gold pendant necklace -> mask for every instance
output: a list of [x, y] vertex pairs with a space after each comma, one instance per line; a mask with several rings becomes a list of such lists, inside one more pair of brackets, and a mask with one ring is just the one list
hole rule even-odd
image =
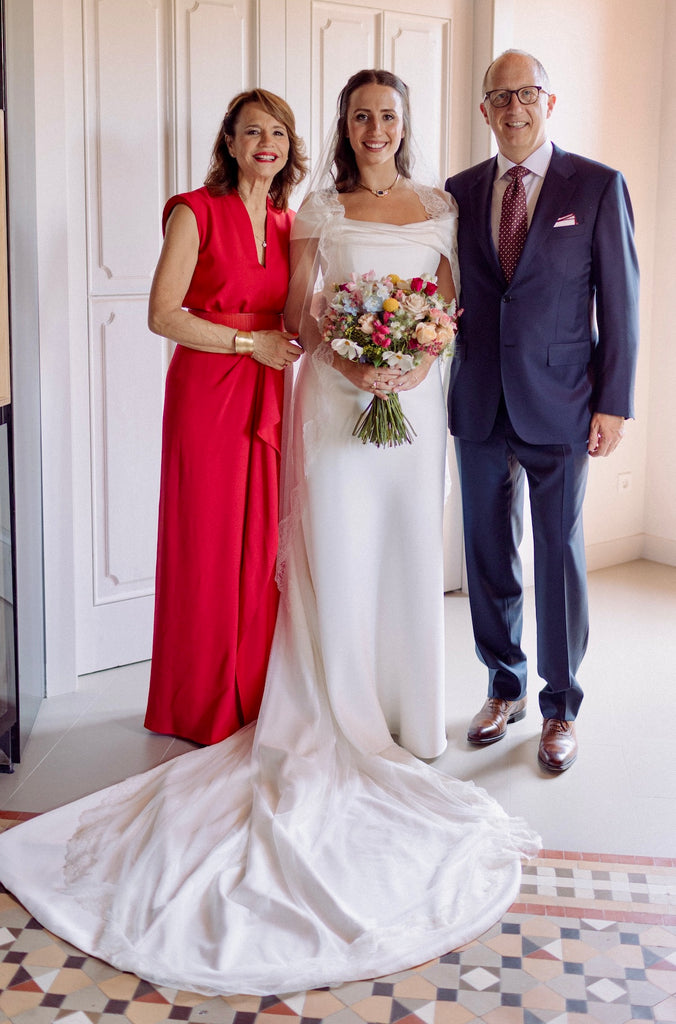
[[370, 192], [378, 198], [387, 196], [397, 183], [399, 179], [399, 173], [398, 173], [390, 186], [380, 189], [373, 189], [359, 181], [358, 182], [359, 187]]

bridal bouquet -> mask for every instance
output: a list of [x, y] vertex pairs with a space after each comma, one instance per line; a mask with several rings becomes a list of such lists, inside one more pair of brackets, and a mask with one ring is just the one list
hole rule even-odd
[[[404, 280], [393, 274], [378, 279], [372, 271], [362, 277], [352, 273], [350, 281], [334, 285], [335, 293], [323, 322], [323, 337], [341, 357], [377, 366], [386, 364], [406, 372], [418, 365], [424, 353], [452, 355], [459, 314], [455, 300], [447, 304], [438, 293], [436, 278], [428, 275]], [[402, 410], [398, 394], [394, 393], [385, 399], [375, 396], [359, 418], [352, 433], [364, 443], [393, 447], [412, 442], [415, 431]]]

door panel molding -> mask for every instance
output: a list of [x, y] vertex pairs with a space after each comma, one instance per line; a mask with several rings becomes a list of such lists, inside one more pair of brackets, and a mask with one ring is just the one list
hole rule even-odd
[[255, 84], [255, 12], [253, 3], [221, 0], [175, 0], [175, 55], [173, 71], [176, 99], [177, 191], [186, 191], [200, 187], [206, 175], [211, 151], [226, 105], [233, 96]]
[[167, 118], [165, 77], [167, 65], [167, 19], [162, 0], [86, 0], [83, 6], [84, 21], [85, 73], [84, 89], [87, 136], [87, 220], [89, 227], [89, 288], [91, 294], [147, 294], [157, 255], [157, 210], [159, 195], [166, 184], [166, 152], [161, 142]]
[[[137, 340], [145, 331], [147, 304], [145, 296], [120, 299], [96, 299], [91, 303], [92, 343], [92, 412], [90, 444], [92, 458], [93, 554], [93, 606], [154, 594], [156, 533], [156, 511], [158, 498], [161, 439], [157, 426], [162, 419], [163, 385], [166, 370], [161, 339], [153, 339], [152, 345], [138, 345]], [[138, 411], [142, 408], [153, 429], [141, 433], [138, 429]]]

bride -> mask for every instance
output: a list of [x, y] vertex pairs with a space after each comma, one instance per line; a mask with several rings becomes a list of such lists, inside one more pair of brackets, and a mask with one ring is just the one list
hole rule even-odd
[[[0, 879], [45, 926], [84, 951], [156, 984], [211, 994], [281, 994], [381, 975], [416, 965], [469, 941], [498, 921], [518, 893], [521, 857], [535, 855], [539, 840], [476, 786], [448, 777], [424, 762], [444, 749], [441, 535], [446, 427], [441, 368], [431, 358], [406, 374], [342, 360], [320, 341], [320, 316], [332, 285], [356, 273], [436, 274], [441, 292], [450, 300], [455, 213], [442, 193], [412, 183], [408, 161], [409, 112], [406, 86], [389, 72], [365, 71], [352, 77], [341, 95], [334, 158], [336, 187], [309, 195], [297, 216], [292, 256], [296, 268], [289, 294], [289, 328], [295, 320], [308, 353], [301, 362], [285, 459], [285, 518], [281, 528], [280, 577], [282, 597], [260, 718], [229, 739], [196, 751], [14, 828], [0, 836]], [[381, 449], [352, 438], [353, 422], [374, 394], [384, 398], [396, 391], [417, 434], [411, 445]]]
[[[456, 214], [446, 193], [414, 184], [410, 177], [410, 118], [407, 87], [390, 72], [367, 70], [352, 76], [340, 95], [332, 161], [336, 186], [311, 193], [295, 218], [291, 247], [291, 283], [285, 314], [287, 329], [299, 331], [303, 346], [313, 357], [302, 361], [295, 392], [294, 464], [312, 467], [307, 487], [304, 473], [296, 472], [302, 491], [300, 502], [311, 527], [315, 557], [311, 574], [318, 593], [322, 642], [322, 666], [333, 712], [347, 736], [375, 754], [397, 733], [400, 744], [418, 757], [432, 759], [446, 747], [442, 529], [447, 429], [445, 399], [439, 361], [425, 354], [420, 365], [406, 373], [344, 359], [320, 343], [320, 322], [337, 284], [348, 281], [352, 273], [396, 274], [402, 279], [435, 274], [441, 294], [448, 302], [456, 297], [450, 263], [456, 234]], [[354, 424], [375, 395], [386, 400], [392, 392], [400, 394], [403, 409], [417, 435], [413, 444], [382, 450], [352, 438]]]

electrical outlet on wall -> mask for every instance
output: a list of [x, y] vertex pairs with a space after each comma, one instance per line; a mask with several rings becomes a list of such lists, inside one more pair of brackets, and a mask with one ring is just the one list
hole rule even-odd
[[617, 489], [619, 494], [628, 494], [632, 489], [632, 474], [629, 472], [624, 472], [617, 475]]

